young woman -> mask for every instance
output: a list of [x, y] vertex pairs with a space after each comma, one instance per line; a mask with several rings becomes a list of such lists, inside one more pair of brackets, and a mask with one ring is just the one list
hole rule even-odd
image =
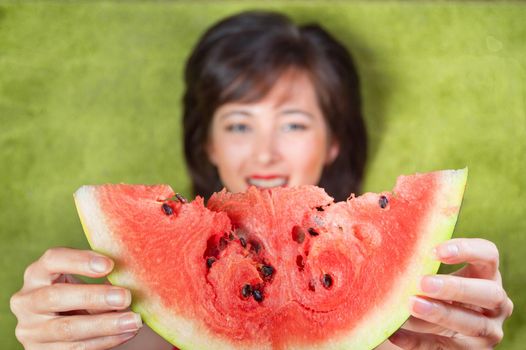
[[[338, 200], [344, 199], [352, 192], [359, 193], [366, 157], [366, 135], [361, 113], [358, 79], [349, 52], [318, 25], [297, 27], [284, 16], [275, 13], [247, 12], [225, 19], [207, 31], [196, 46], [187, 64], [184, 105], [185, 154], [195, 193], [206, 196], [224, 186], [231, 191], [243, 191], [251, 185], [261, 187], [319, 184]], [[22, 289], [11, 298], [11, 307], [18, 319], [16, 336], [27, 349], [171, 349], [170, 345], [142, 324], [139, 316], [126, 310], [131, 301], [129, 291], [111, 285], [81, 285], [71, 274], [99, 277], [107, 275], [114, 266], [110, 259], [94, 252], [54, 247], [27, 268]], [[493, 348], [503, 337], [502, 323], [511, 315], [513, 305], [502, 286], [497, 247], [485, 239], [454, 239], [436, 247], [436, 258], [446, 264], [466, 263], [465, 267], [450, 275], [427, 276], [422, 279], [420, 296], [413, 297], [409, 306], [412, 316], [400, 330], [380, 347], [386, 349], [400, 347], [404, 349], [451, 348]]]

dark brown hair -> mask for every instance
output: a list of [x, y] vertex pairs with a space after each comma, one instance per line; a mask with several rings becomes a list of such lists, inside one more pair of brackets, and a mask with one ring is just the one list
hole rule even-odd
[[222, 189], [222, 185], [216, 168], [210, 162], [206, 152], [209, 130], [214, 112], [220, 105], [231, 101], [246, 102], [256, 101], [266, 95], [283, 72], [291, 68], [299, 69], [307, 73], [313, 81], [321, 108], [333, 137], [340, 145], [338, 157], [324, 168], [319, 185], [337, 200], [343, 200], [353, 193], [359, 193], [366, 160], [367, 136], [361, 112], [361, 102], [358, 76], [349, 51], [318, 24], [297, 26], [283, 15], [272, 12], [251, 11], [238, 14], [224, 19], [206, 31], [197, 44], [187, 62], [185, 73], [186, 91], [184, 95], [184, 151], [195, 194], [208, 198], [212, 192]]

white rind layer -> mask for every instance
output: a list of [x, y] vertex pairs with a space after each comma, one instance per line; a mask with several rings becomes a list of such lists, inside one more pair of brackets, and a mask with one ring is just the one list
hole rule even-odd
[[[118, 239], [113, 237], [113, 233], [108, 226], [107, 221], [99, 205], [99, 201], [97, 197], [96, 186], [83, 186], [75, 192], [74, 197], [78, 213], [84, 230], [91, 247], [96, 251], [113, 258], [116, 268], [108, 276], [109, 281], [113, 284], [129, 289], [132, 293], [132, 310], [140, 314], [143, 320], [148, 326], [156, 331], [168, 341], [182, 349], [207, 349], [232, 350], [232, 345], [217, 337], [207, 333], [209, 331], [196, 321], [167, 313], [161, 299], [153, 294], [148, 296], [147, 300], [138, 292], [144, 284], [127, 271], [119, 269], [119, 261], [123, 260], [125, 254], [117, 243]], [[163, 325], [177, 324], [177, 334], [174, 328], [167, 328]], [[260, 349], [272, 349], [270, 347]]]
[[[467, 177], [467, 169], [442, 171], [440, 188], [436, 191], [441, 197], [435, 199], [435, 211], [430, 213], [422, 230], [418, 246], [414, 251], [419, 253], [414, 255], [406, 265], [406, 271], [400, 271], [400, 277], [388, 297], [371, 312], [362, 319], [359, 326], [343, 336], [318, 344], [303, 345], [291, 344], [287, 349], [333, 350], [338, 349], [369, 350], [380, 344], [402, 325], [409, 316], [409, 298], [417, 293], [417, 285], [420, 276], [436, 273], [440, 264], [433, 258], [432, 250], [435, 246], [451, 237], [458, 216], [458, 212], [462, 199]], [[132, 291], [134, 303], [131, 309], [140, 313], [144, 321], [168, 341], [182, 349], [206, 349], [231, 350], [234, 346], [224, 340], [211, 334], [200, 322], [167, 313], [158, 297], [150, 295], [147, 301], [137, 294], [138, 286], [144, 285], [127, 272], [116, 269], [107, 278], [114, 284], [128, 288]], [[114, 258], [118, 267], [118, 261], [122, 259], [123, 253], [112, 237], [112, 233], [108, 227], [104, 216], [98, 205], [95, 186], [82, 186], [74, 195], [75, 200], [84, 230], [92, 248], [96, 251]], [[257, 348], [263, 350], [272, 349], [272, 344], [262, 344]], [[163, 325], [177, 324], [178, 332], [174, 333], [175, 329]], [[254, 349], [235, 346], [236, 349]]]
[[340, 349], [367, 350], [372, 349], [380, 344], [399, 328], [409, 317], [409, 301], [411, 296], [417, 294], [420, 277], [424, 275], [435, 274], [438, 270], [440, 263], [434, 259], [432, 251], [434, 247], [450, 238], [454, 230], [463, 196], [467, 178], [467, 168], [458, 170], [448, 170], [442, 171], [440, 188], [435, 191], [441, 197], [435, 198], [435, 205], [436, 211], [430, 212], [425, 225], [422, 229], [419, 242], [414, 251], [419, 253], [413, 256], [406, 265], [406, 271], [400, 271], [400, 278], [391, 291], [389, 298], [383, 299], [381, 304], [377, 305], [375, 310], [367, 315], [353, 331], [340, 338], [311, 349], [328, 350]]

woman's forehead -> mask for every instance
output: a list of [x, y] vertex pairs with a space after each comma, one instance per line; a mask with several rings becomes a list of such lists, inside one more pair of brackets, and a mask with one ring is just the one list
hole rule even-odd
[[[220, 106], [226, 106], [233, 108], [262, 103], [270, 104], [277, 108], [292, 103], [295, 105], [309, 107], [317, 107], [318, 101], [315, 88], [310, 75], [305, 71], [295, 68], [290, 68], [277, 75], [271, 84], [265, 82], [264, 88], [257, 83], [239, 83], [239, 85], [245, 85], [248, 89], [243, 93], [244, 97], [227, 101]], [[250, 87], [256, 91], [250, 91]]]

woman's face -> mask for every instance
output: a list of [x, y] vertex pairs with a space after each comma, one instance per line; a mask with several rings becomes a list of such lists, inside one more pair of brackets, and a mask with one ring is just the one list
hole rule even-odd
[[266, 96], [257, 102], [245, 103], [232, 102], [220, 106], [214, 113], [207, 147], [209, 159], [217, 167], [222, 184], [231, 192], [244, 191], [251, 185], [259, 187], [294, 186], [318, 183], [324, 166], [334, 160], [338, 153], [338, 144], [331, 139], [329, 130], [318, 103], [314, 87], [307, 74], [297, 70], [289, 70], [281, 76]]

